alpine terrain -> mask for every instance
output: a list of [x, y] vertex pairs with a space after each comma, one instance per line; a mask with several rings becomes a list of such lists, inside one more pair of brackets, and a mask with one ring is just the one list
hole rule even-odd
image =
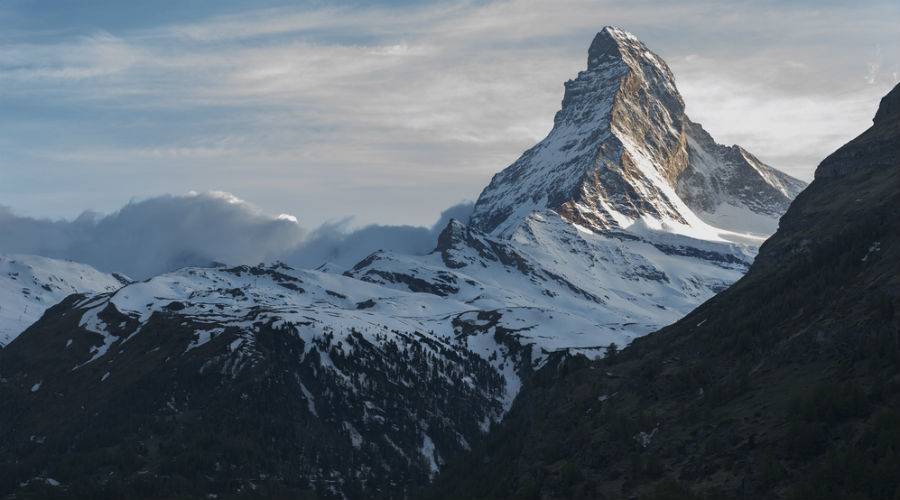
[[451, 221], [439, 236], [434, 252], [423, 256], [377, 251], [349, 269], [295, 270], [283, 264], [182, 269], [110, 291], [70, 294], [0, 351], [0, 494], [71, 496], [226, 496], [408, 497], [431, 480], [452, 459], [473, 448], [507, 413], [520, 391], [549, 360], [577, 352], [596, 358], [677, 320], [745, 274], [763, 240], [777, 228], [778, 219], [805, 184], [764, 164], [740, 147], [718, 145], [699, 125], [689, 121], [669, 67], [631, 34], [609, 26], [598, 33], [588, 51], [588, 69], [569, 82], [551, 134], [492, 180], [479, 197], [470, 221]]
[[43, 311], [73, 293], [88, 293], [111, 292], [130, 282], [128, 278], [118, 273], [110, 275], [101, 272], [88, 265], [73, 262], [56, 260], [32, 255], [12, 255], [0, 254], [0, 348], [9, 343], [31, 324], [41, 317]]
[[560, 356], [535, 375], [501, 425], [487, 439], [446, 468], [426, 497], [487, 498], [897, 498], [900, 493], [900, 333], [900, 122], [900, 86], [896, 86], [881, 102], [872, 127], [828, 157], [818, 166], [814, 182], [795, 200], [745, 277], [674, 324], [635, 341], [626, 349], [600, 360]]

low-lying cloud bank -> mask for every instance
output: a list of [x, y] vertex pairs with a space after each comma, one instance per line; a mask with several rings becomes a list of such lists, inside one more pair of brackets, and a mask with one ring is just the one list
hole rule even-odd
[[328, 261], [342, 268], [351, 266], [375, 250], [381, 249], [413, 254], [424, 254], [433, 250], [438, 235], [451, 218], [467, 221], [474, 205], [470, 202], [458, 204], [446, 210], [432, 227], [370, 225], [353, 231], [348, 230], [350, 219], [323, 225], [313, 230], [304, 229], [292, 216], [264, 214], [254, 206], [227, 193], [211, 192], [179, 196], [166, 195], [128, 204], [113, 214], [103, 216], [87, 211], [76, 219], [55, 221], [18, 216], [9, 208], [0, 206], [0, 252], [34, 254], [86, 263], [102, 271], [123, 273], [135, 279], [143, 279], [186, 266], [204, 266], [216, 261], [228, 264], [253, 264], [265, 261], [280, 260], [297, 267], [314, 268]]
[[474, 207], [473, 203], [467, 202], [455, 205], [443, 211], [436, 223], [429, 228], [404, 225], [395, 226], [371, 225], [351, 232], [346, 229], [350, 219], [335, 223], [324, 224], [310, 233], [296, 250], [285, 255], [282, 260], [292, 265], [303, 268], [311, 268], [327, 262], [343, 267], [350, 267], [358, 262], [374, 251], [381, 249], [395, 251], [407, 254], [422, 255], [434, 250], [439, 233], [446, 227], [451, 218], [467, 222]]

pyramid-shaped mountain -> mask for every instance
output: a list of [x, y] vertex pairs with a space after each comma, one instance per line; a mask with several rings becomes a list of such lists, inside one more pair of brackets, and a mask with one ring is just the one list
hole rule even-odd
[[770, 234], [777, 228], [777, 218], [806, 184], [768, 166], [738, 146], [727, 147], [716, 143], [700, 125], [691, 121], [685, 113], [685, 106], [668, 65], [633, 35], [618, 28], [606, 27], [596, 36], [589, 49], [587, 69], [565, 84], [565, 94], [550, 135], [493, 178], [478, 199], [470, 223], [477, 229], [499, 235], [510, 234], [531, 212], [549, 209], [573, 223], [594, 231], [624, 230], [639, 221], [658, 227], [664, 224], [696, 235], [719, 233], [708, 226], [731, 232]]

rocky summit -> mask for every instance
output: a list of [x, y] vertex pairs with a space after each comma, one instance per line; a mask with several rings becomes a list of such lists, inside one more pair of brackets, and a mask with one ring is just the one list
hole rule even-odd
[[728, 232], [770, 234], [777, 228], [777, 219], [805, 184], [768, 166], [739, 146], [727, 147], [716, 143], [700, 125], [691, 121], [685, 113], [685, 106], [669, 67], [632, 34], [618, 28], [606, 27], [595, 37], [589, 49], [587, 69], [565, 84], [565, 95], [550, 134], [495, 177], [480, 195], [470, 222], [476, 228], [494, 234], [511, 234], [533, 211], [551, 210], [576, 225], [600, 232], [626, 229], [636, 224], [669, 225], [694, 233], [711, 232], [722, 235]]

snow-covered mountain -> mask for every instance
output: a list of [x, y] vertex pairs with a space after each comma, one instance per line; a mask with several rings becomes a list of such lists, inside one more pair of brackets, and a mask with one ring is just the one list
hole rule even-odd
[[550, 351], [576, 350], [592, 356], [601, 355], [610, 344], [626, 345], [633, 339], [674, 321], [701, 302], [740, 277], [752, 260], [754, 248], [725, 242], [696, 241], [677, 234], [644, 235], [595, 233], [571, 224], [550, 211], [532, 213], [508, 240], [489, 235], [453, 220], [440, 236], [437, 248], [428, 256], [410, 256], [378, 251], [347, 271], [345, 275], [394, 289], [437, 295], [460, 303], [459, 313], [469, 310], [490, 311], [497, 313], [504, 328], [513, 329], [522, 344], [534, 346], [532, 362], [538, 366]]
[[112, 275], [100, 272], [89, 265], [31, 255], [12, 255], [0, 254], [0, 348], [8, 344], [42, 315], [47, 308], [59, 302], [68, 295], [75, 293], [95, 293], [113, 291], [130, 281], [125, 277], [116, 273]]
[[633, 35], [615, 27], [605, 27], [595, 38], [589, 48], [587, 70], [579, 73], [576, 79], [566, 82], [562, 108], [555, 116], [553, 129], [546, 138], [497, 175], [479, 197], [471, 221], [474, 227], [495, 235], [510, 236], [532, 212], [550, 209], [574, 224], [595, 231], [623, 230], [639, 224], [705, 239], [745, 240], [735, 232], [767, 236], [777, 228], [777, 219], [806, 184], [769, 167], [738, 146], [727, 147], [717, 144], [702, 127], [687, 118], [684, 105], [668, 66]]
[[[744, 274], [761, 242], [777, 228], [778, 218], [805, 184], [764, 164], [738, 146], [721, 146], [684, 114], [684, 104], [666, 64], [634, 36], [618, 28], [606, 27], [595, 38], [588, 53], [588, 69], [566, 84], [565, 95], [550, 135], [493, 178], [478, 199], [468, 227], [452, 222], [441, 235], [436, 252], [424, 257], [378, 252], [345, 274], [399, 289], [434, 293], [455, 298], [480, 309], [515, 306], [540, 311], [544, 318], [522, 336], [524, 342], [545, 350], [600, 348], [614, 342], [620, 346], [637, 337], [671, 323]], [[561, 317], [578, 318], [579, 327], [556, 324]]]
[[[181, 443], [197, 437], [179, 426], [199, 418], [231, 431], [246, 430], [241, 422], [228, 420], [232, 408], [266, 406], [272, 418], [254, 428], [252, 439], [284, 443], [292, 468], [280, 470], [282, 479], [298, 486], [289, 495], [403, 497], [501, 418], [533, 371], [561, 352], [582, 352], [594, 357], [673, 322], [744, 275], [762, 241], [803, 184], [763, 164], [741, 148], [720, 146], [684, 115], [684, 106], [666, 64], [629, 33], [609, 26], [597, 35], [589, 50], [588, 69], [566, 84], [565, 96], [549, 136], [493, 179], [478, 200], [469, 225], [452, 220], [440, 235], [434, 252], [423, 256], [377, 251], [340, 275], [326, 265], [315, 271], [295, 270], [282, 264], [251, 267], [187, 268], [107, 291], [70, 296], [5, 349], [4, 385], [31, 398], [64, 398], [54, 403], [92, 409], [71, 423], [89, 429], [99, 414], [122, 434], [141, 436], [160, 421], [164, 430], [141, 441]], [[254, 489], [262, 480], [245, 459], [198, 466], [198, 481], [209, 481], [232, 493]], [[45, 433], [62, 436], [56, 448], [91, 452], [91, 439], [66, 436], [49, 424]], [[148, 452], [138, 459], [142, 467], [124, 474], [168, 474], [160, 457]], [[261, 418], [250, 409], [242, 418]]]

